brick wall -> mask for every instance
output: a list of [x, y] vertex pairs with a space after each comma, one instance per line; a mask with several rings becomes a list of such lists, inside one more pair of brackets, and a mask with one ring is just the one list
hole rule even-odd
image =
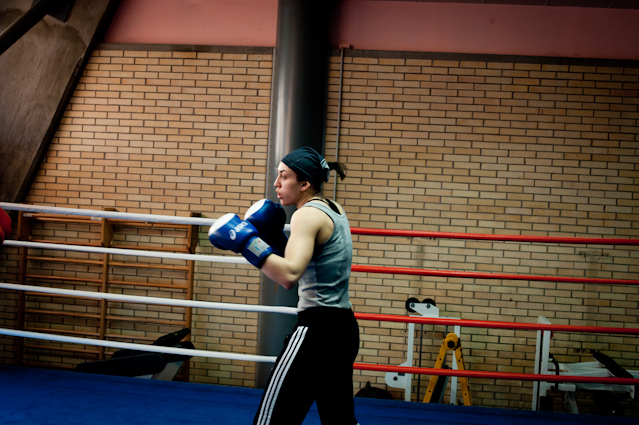
[[[228, 212], [241, 214], [254, 202], [264, 197], [272, 57], [268, 49], [236, 49], [232, 52], [117, 50], [107, 48], [95, 51], [74, 94], [26, 201], [30, 203], [83, 208], [113, 208], [119, 211], [187, 216], [191, 211], [213, 218]], [[195, 310], [192, 342], [203, 349], [254, 353], [255, 349], [257, 314]], [[195, 271], [194, 299], [258, 304], [260, 275], [248, 266], [197, 263]], [[191, 381], [254, 386], [255, 365], [248, 363], [198, 358], [192, 361]], [[2, 255], [8, 257], [4, 270], [16, 280], [18, 255], [7, 249]], [[6, 325], [15, 325], [15, 296], [8, 294]], [[147, 277], [142, 270], [127, 279], [163, 281], [161, 276]], [[210, 253], [214, 250], [207, 241], [204, 228], [199, 253]], [[11, 341], [3, 352], [11, 362]], [[171, 281], [179, 285], [185, 277], [172, 277]], [[173, 240], [159, 240], [160, 244], [171, 244]], [[139, 244], [140, 240], [134, 238], [128, 243]], [[124, 273], [116, 268], [111, 274]]]
[[[544, 58], [497, 58], [442, 60], [427, 54], [386, 54], [382, 52], [354, 52], [345, 58], [339, 142], [337, 147], [337, 109], [339, 57], [332, 57], [325, 157], [332, 161], [338, 148], [339, 159], [348, 165], [347, 178], [337, 184], [337, 200], [345, 206], [353, 227], [534, 235], [638, 237], [639, 120], [639, 68], [582, 62], [565, 66]], [[114, 208], [122, 211], [182, 215], [195, 211], [213, 219], [227, 212], [241, 213], [264, 194], [266, 163], [272, 58], [268, 52], [225, 51], [194, 52], [114, 49], [105, 45], [93, 55], [29, 195], [28, 202], [69, 207]], [[350, 293], [356, 312], [404, 314], [407, 298], [434, 299], [444, 316], [468, 319], [534, 322], [540, 314], [557, 324], [637, 326], [639, 293], [636, 286], [591, 285], [523, 280], [474, 279], [354, 273]], [[639, 277], [639, 250], [621, 246], [587, 246], [363, 236], [354, 236], [354, 263], [432, 269], [632, 279]], [[462, 328], [461, 338], [466, 366], [473, 370], [532, 372], [536, 332], [473, 328]], [[194, 313], [193, 341], [197, 348], [255, 354], [257, 314], [197, 309]], [[258, 304], [260, 275], [249, 266], [200, 263], [196, 266], [194, 300]], [[639, 345], [635, 337], [556, 333], [550, 348], [561, 363], [587, 359], [585, 350], [600, 349], [627, 367], [639, 368]], [[358, 361], [396, 365], [405, 361], [407, 325], [362, 321], [362, 343]], [[530, 408], [532, 384], [515, 381], [470, 380], [475, 405]], [[191, 382], [254, 386], [255, 364], [197, 358], [191, 362]], [[423, 343], [422, 366], [432, 366], [447, 328], [418, 325], [415, 341]], [[16, 254], [7, 248], [0, 255], [0, 271], [10, 278], [16, 274]], [[384, 373], [356, 372], [356, 389], [368, 382], [385, 389]], [[207, 244], [203, 229], [197, 253], [219, 253]], [[12, 294], [7, 294], [4, 323], [11, 324]], [[325, 196], [332, 197], [333, 179], [325, 187]], [[429, 377], [421, 377], [421, 398]], [[9, 347], [2, 354], [10, 361]], [[404, 392], [392, 390], [398, 399]]]
[[[333, 57], [326, 157], [333, 158], [339, 142], [339, 159], [349, 165], [348, 178], [337, 185], [337, 198], [347, 208], [352, 226], [451, 232], [566, 236], [637, 237], [639, 159], [639, 69], [593, 65], [557, 65], [543, 59], [536, 62], [444, 60], [421, 58], [399, 58], [370, 53], [345, 58], [339, 141], [337, 134], [339, 58]], [[530, 281], [380, 275], [356, 273], [352, 281], [355, 309], [360, 312], [404, 314], [407, 298], [434, 299], [443, 316], [482, 320], [535, 322], [540, 314], [557, 324], [637, 327], [639, 293], [636, 286], [599, 285]], [[638, 279], [639, 251], [621, 246], [589, 246], [355, 236], [355, 263], [431, 269], [626, 279]], [[464, 328], [461, 337], [467, 368], [477, 370], [532, 373], [536, 332]], [[633, 337], [555, 333], [551, 349], [560, 362], [589, 361], [586, 350], [600, 349], [630, 368], [639, 366], [638, 340]], [[398, 364], [405, 360], [406, 325], [366, 323], [361, 351], [365, 361]], [[470, 380], [475, 405], [530, 408], [532, 384], [514, 381]], [[423, 365], [433, 365], [446, 329], [431, 326], [424, 329]], [[384, 387], [383, 374], [362, 373], [358, 381], [371, 380]]]

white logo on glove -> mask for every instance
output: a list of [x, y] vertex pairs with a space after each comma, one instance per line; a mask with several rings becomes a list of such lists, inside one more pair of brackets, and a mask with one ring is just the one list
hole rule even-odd
[[236, 234], [235, 230], [231, 229], [229, 232], [229, 236], [230, 240], [235, 240], [236, 238]]
[[[241, 231], [250, 224], [250, 223], [246, 221], [241, 221], [233, 230], [232, 228], [231, 232], [239, 232]], [[233, 240], [234, 238], [236, 236], [233, 236]]]

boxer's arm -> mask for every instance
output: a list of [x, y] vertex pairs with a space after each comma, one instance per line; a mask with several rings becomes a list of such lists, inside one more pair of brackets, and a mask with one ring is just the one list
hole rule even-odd
[[314, 208], [301, 208], [292, 215], [290, 225], [290, 234], [284, 257], [280, 257], [275, 255], [270, 255], [263, 264], [261, 271], [270, 278], [285, 288], [289, 289], [294, 286], [304, 273], [312, 257], [316, 242], [317, 236], [325, 222], [326, 214], [319, 210]]

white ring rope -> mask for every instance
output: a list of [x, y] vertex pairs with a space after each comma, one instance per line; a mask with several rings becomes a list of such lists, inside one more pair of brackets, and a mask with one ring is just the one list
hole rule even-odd
[[[69, 295], [118, 301], [225, 310], [257, 312], [279, 313], [293, 315], [297, 314], [297, 308], [209, 302], [152, 297], [147, 297], [95, 292], [70, 290], [24, 285], [18, 285], [0, 282], [0, 288], [50, 294]], [[227, 353], [212, 351], [188, 349], [71, 337], [0, 328], [1, 335], [98, 346], [151, 352], [257, 362], [275, 362], [276, 356], [267, 356]], [[217, 220], [205, 218], [126, 213], [29, 205], [0, 202], [0, 208], [31, 213], [45, 213], [140, 221], [145, 222], [210, 226]], [[120, 255], [214, 262], [222, 263], [248, 264], [248, 261], [241, 257], [186, 254], [148, 251], [143, 250], [80, 246], [63, 244], [5, 240], [3, 245], [8, 246]]]
[[149, 214], [125, 213], [114, 211], [104, 211], [85, 209], [78, 209], [20, 204], [0, 202], [0, 208], [7, 210], [21, 211], [35, 213], [45, 213], [94, 217], [102, 218], [119, 219], [147, 222], [195, 225], [206, 226], [210, 226], [217, 220], [208, 218], [185, 217]]
[[0, 288], [4, 289], [62, 295], [69, 295], [88, 298], [104, 299], [112, 301], [132, 302], [175, 306], [224, 310], [256, 312], [279, 313], [293, 315], [297, 315], [298, 311], [297, 308], [291, 307], [268, 306], [226, 303], [186, 300], [167, 298], [139, 296], [85, 291], [35, 286], [12, 284], [0, 282]]
[[267, 362], [274, 363], [277, 357], [273, 356], [265, 356], [229, 353], [192, 349], [176, 348], [163, 346], [128, 343], [72, 337], [53, 335], [33, 332], [14, 330], [0, 328], [0, 334], [18, 337], [29, 338], [62, 342], [66, 342], [115, 348], [128, 349], [139, 351], [155, 352], [162, 353], [225, 359], [258, 362]]
[[[138, 296], [71, 290], [4, 283], [0, 282], [0, 288], [4, 289], [26, 291], [40, 293], [63, 295], [72, 295], [82, 297], [104, 299], [113, 301], [132, 302], [188, 307], [238, 311], [279, 313], [293, 315], [297, 315], [297, 309], [292, 307], [279, 307], [226, 303], [222, 303]], [[265, 356], [227, 353], [212, 351], [174, 348], [170, 347], [117, 342], [55, 335], [0, 328], [0, 334], [11, 336], [98, 346], [173, 354], [258, 362], [266, 362], [275, 363], [276, 356]]]
[[[0, 202], [0, 208], [7, 210], [20, 211], [34, 213], [44, 213], [102, 218], [138, 221], [144, 222], [195, 225], [209, 227], [215, 223], [216, 219], [198, 217], [186, 217], [148, 214], [130, 213], [126, 213], [114, 211], [104, 211], [85, 209], [77, 209], [47, 206], [42, 206], [23, 204]], [[289, 231], [290, 225], [286, 224], [284, 229]]]
[[3, 246], [24, 247], [42, 249], [47, 249], [95, 253], [148, 257], [187, 260], [230, 263], [239, 264], [251, 264], [243, 257], [189, 254], [158, 252], [141, 250], [97, 247], [91, 247], [76, 245], [71, 245], [52, 243], [33, 242], [10, 240], [5, 240]]

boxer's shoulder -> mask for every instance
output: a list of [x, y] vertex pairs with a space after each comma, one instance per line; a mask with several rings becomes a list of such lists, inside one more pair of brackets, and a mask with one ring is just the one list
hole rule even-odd
[[291, 218], [291, 232], [302, 230], [302, 232], [311, 236], [315, 239], [316, 244], [323, 244], [331, 235], [334, 228], [334, 224], [332, 218], [325, 212], [317, 208], [309, 207], [307, 203], [304, 207], [300, 208], [294, 212]]

